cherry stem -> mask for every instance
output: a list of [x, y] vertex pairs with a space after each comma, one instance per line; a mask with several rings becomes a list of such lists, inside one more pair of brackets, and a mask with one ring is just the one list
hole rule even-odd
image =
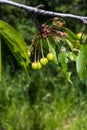
[[35, 53], [34, 58], [34, 62], [36, 62], [36, 51], [37, 47], [35, 43]]
[[42, 57], [44, 58], [43, 48], [42, 43], [42, 38], [41, 41], [41, 49]]
[[48, 45], [49, 51], [50, 53], [51, 51], [49, 40], [47, 37], [45, 37]]
[[38, 57], [38, 61], [39, 63], [40, 55], [40, 50], [39, 48]]

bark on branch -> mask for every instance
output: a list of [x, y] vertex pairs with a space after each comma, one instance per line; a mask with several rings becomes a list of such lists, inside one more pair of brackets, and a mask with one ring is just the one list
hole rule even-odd
[[87, 17], [83, 16], [81, 16], [70, 14], [60, 13], [49, 11], [45, 11], [47, 10], [40, 9], [36, 7], [26, 6], [28, 5], [21, 4], [8, 0], [0, 0], [0, 4], [7, 4], [15, 7], [19, 7], [18, 8], [26, 10], [32, 13], [32, 12], [40, 15], [44, 15], [45, 16], [46, 15], [56, 17], [68, 18], [77, 19], [81, 21], [85, 24], [87, 25]]

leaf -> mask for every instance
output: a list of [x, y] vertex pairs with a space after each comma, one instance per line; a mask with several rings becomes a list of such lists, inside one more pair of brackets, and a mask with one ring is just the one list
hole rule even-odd
[[23, 37], [18, 33], [20, 32], [18, 32], [14, 29], [8, 24], [5, 22], [0, 20], [0, 33], [2, 37], [5, 41], [7, 45], [17, 60], [24, 69], [25, 67], [29, 62], [27, 51], [27, 45], [24, 40]]
[[2, 66], [1, 63], [2, 65], [1, 60], [1, 35], [0, 38], [0, 83], [1, 81], [1, 72]]
[[68, 60], [65, 52], [61, 52], [60, 55], [60, 60], [63, 71], [64, 73], [67, 69], [67, 60]]
[[72, 51], [76, 51], [77, 49], [77, 51], [81, 49], [83, 45], [81, 43], [82, 41], [78, 38], [77, 34], [73, 33], [72, 31], [67, 28], [65, 28], [67, 35], [65, 39], [66, 42], [69, 46]]
[[60, 61], [62, 69], [63, 72], [67, 80], [71, 83], [72, 83], [71, 78], [70, 80], [71, 72], [68, 72], [67, 67], [68, 60], [67, 56], [67, 52], [61, 52], [59, 56], [60, 57]]
[[84, 75], [85, 73], [86, 75], [87, 69], [87, 45], [84, 45], [82, 49], [77, 57], [76, 62], [76, 68], [77, 72], [79, 75], [80, 79], [82, 79]]
[[65, 39], [69, 46], [71, 50], [74, 50], [74, 48], [73, 41], [72, 43], [69, 39]]
[[58, 64], [58, 51], [59, 49], [56, 43], [52, 37], [49, 37], [49, 45], [51, 50], [55, 57], [54, 60], [54, 62], [57, 66]]
[[76, 61], [76, 55], [72, 52], [67, 52], [67, 57], [72, 61]]
[[68, 81], [69, 82], [72, 84], [72, 82], [70, 78], [71, 78], [71, 72], [66, 72], [64, 73], [66, 77], [66, 78]]
[[69, 29], [65, 27], [64, 29], [65, 29], [67, 34], [68, 34], [69, 37], [72, 37], [73, 40], [79, 40], [78, 36], [73, 32]]

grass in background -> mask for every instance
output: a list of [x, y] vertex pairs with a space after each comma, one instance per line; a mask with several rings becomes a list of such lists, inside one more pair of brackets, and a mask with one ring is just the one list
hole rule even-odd
[[[75, 76], [75, 81], [74, 85], [71, 85], [66, 82], [63, 77], [62, 73], [58, 69], [55, 71], [52, 70], [56, 67], [54, 66], [50, 66], [46, 68], [44, 68], [41, 72], [37, 71], [30, 71], [32, 80], [28, 80], [25, 73], [21, 72], [22, 71], [17, 72], [13, 75], [14, 74], [10, 74], [10, 68], [8, 65], [4, 71], [3, 75], [2, 82], [0, 85], [0, 130], [86, 130], [87, 128], [87, 103], [86, 99], [87, 95], [86, 88], [87, 84], [85, 80], [81, 84]], [[55, 73], [51, 73], [51, 71], [54, 72], [59, 71], [59, 72]], [[83, 83], [85, 85], [85, 89], [83, 85]], [[85, 91], [82, 90], [84, 89]]]

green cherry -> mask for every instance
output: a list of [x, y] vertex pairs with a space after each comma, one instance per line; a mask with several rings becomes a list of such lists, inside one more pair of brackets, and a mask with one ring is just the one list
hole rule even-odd
[[80, 40], [81, 38], [84, 39], [85, 37], [86, 36], [82, 33], [80, 31], [77, 35], [77, 36]]
[[42, 67], [41, 63], [39, 62], [37, 62], [37, 67], [38, 65], [37, 69], [41, 69]]
[[48, 59], [46, 58], [42, 58], [41, 57], [40, 62], [42, 65], [46, 65], [48, 63]]
[[47, 58], [49, 61], [53, 61], [54, 59], [54, 54], [51, 52], [47, 54]]
[[32, 56], [31, 55], [31, 52], [29, 50], [28, 52], [28, 57]]
[[37, 62], [33, 62], [32, 65], [31, 65], [33, 70], [37, 70], [38, 69], [38, 65]]

